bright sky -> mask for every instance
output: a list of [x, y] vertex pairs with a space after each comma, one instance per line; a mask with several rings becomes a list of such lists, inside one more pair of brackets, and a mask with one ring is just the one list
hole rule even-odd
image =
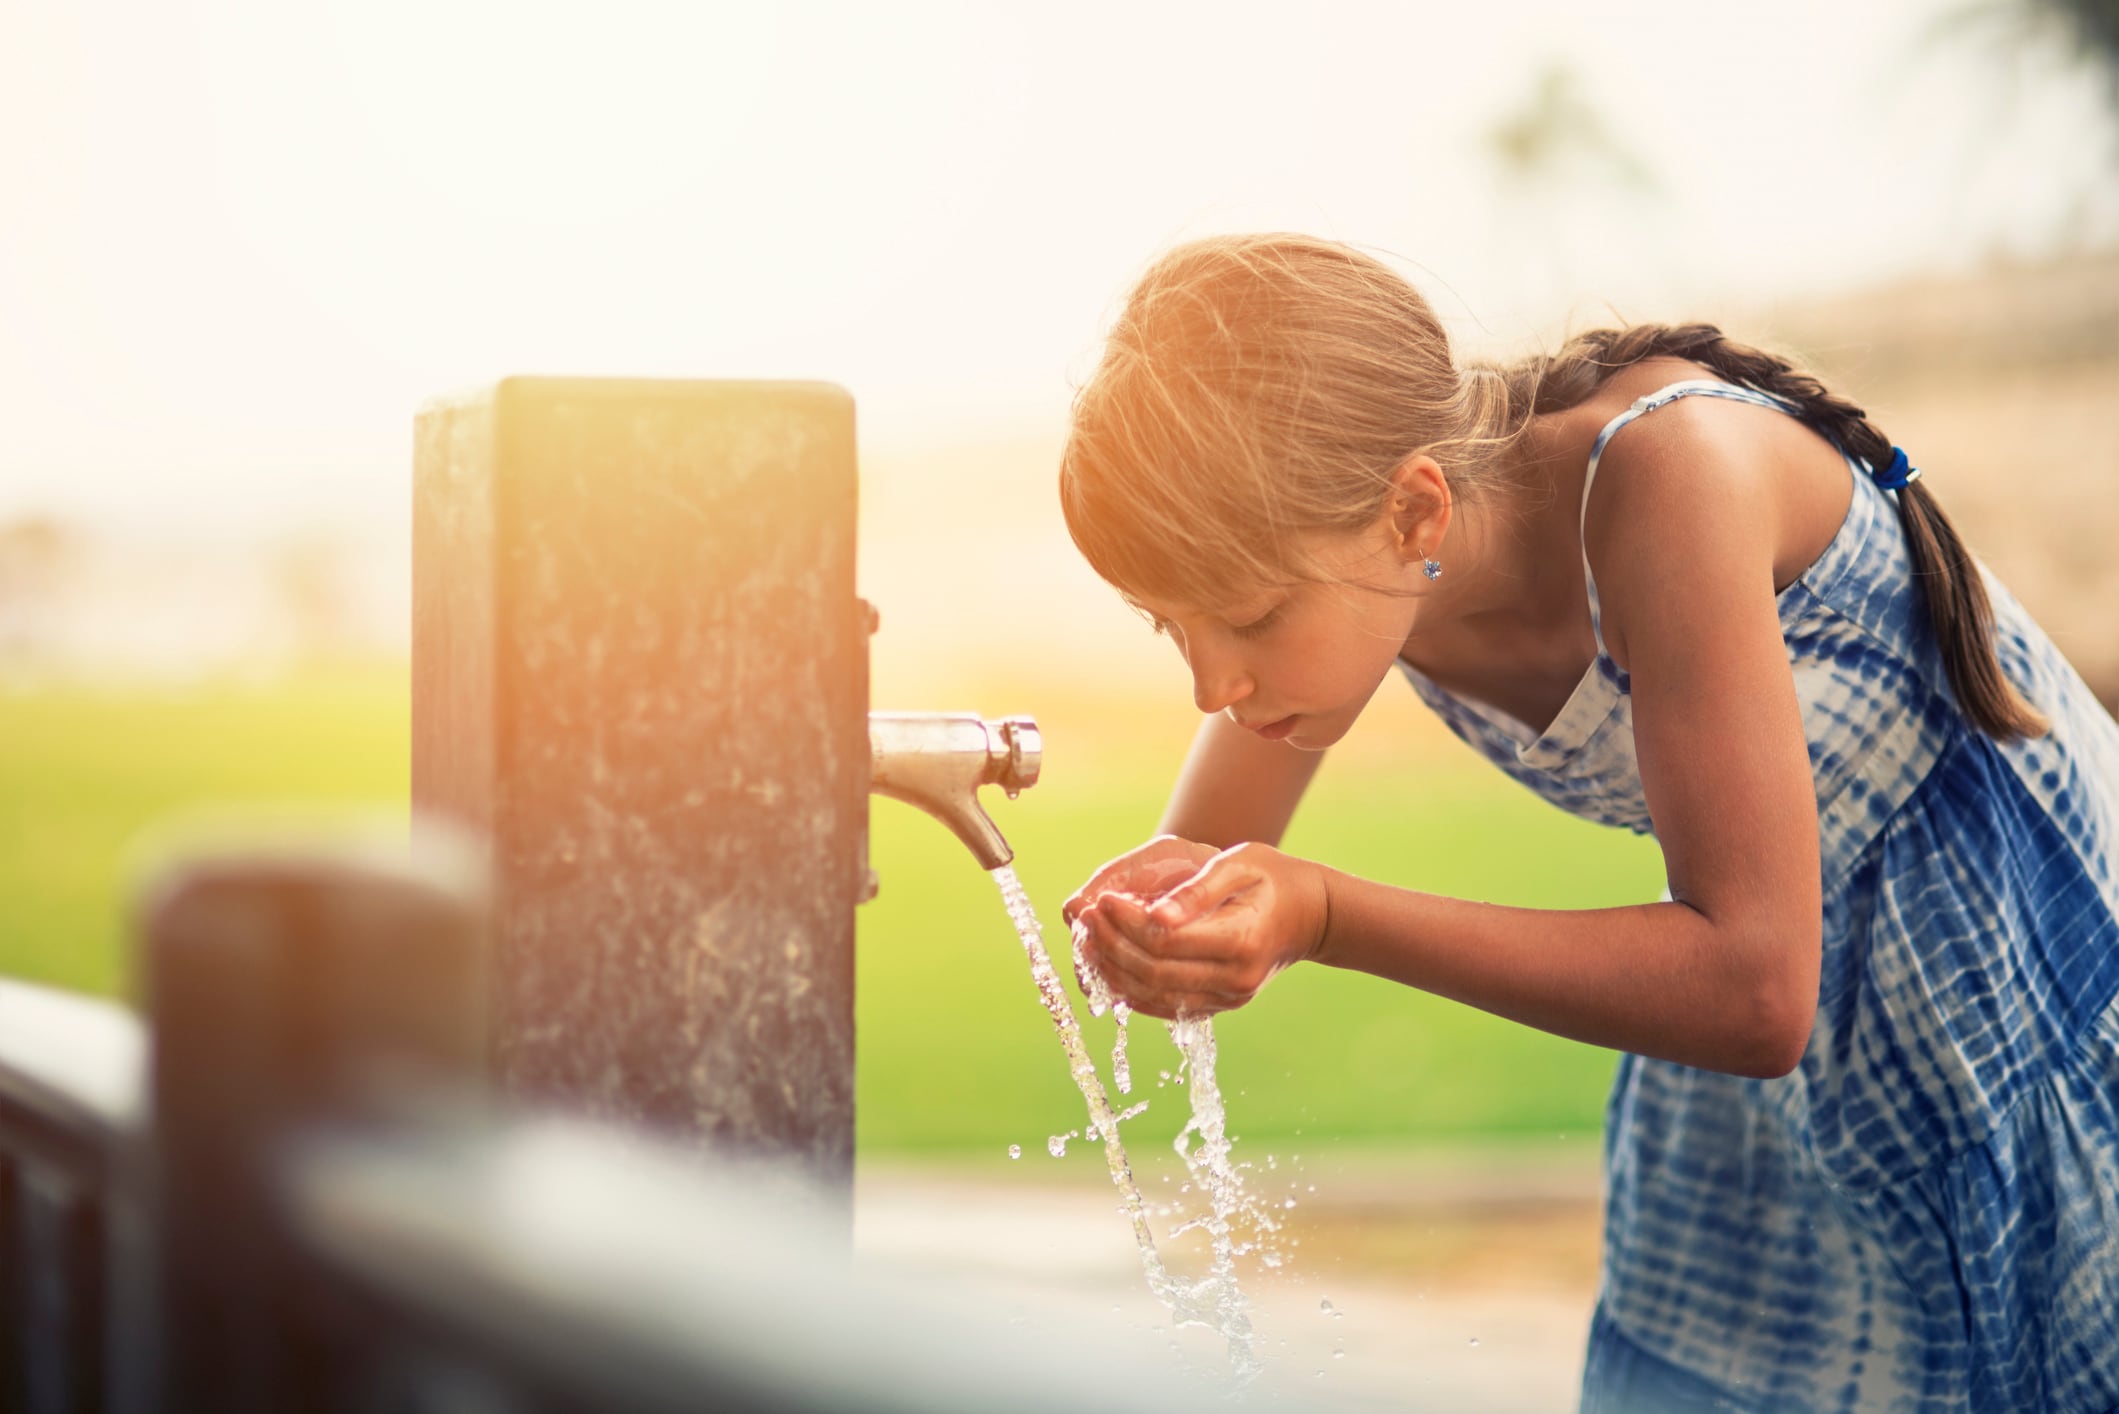
[[[1056, 423], [1116, 296], [1153, 251], [1219, 229], [1302, 227], [1399, 254], [1449, 318], [1509, 336], [1551, 316], [1565, 291], [1663, 313], [1689, 299], [1812, 290], [1973, 263], [1997, 247], [2037, 252], [2113, 217], [2080, 197], [2109, 179], [2089, 80], [2051, 63], [2012, 64], [2000, 36], [1921, 40], [1944, 7], [1929, 0], [1790, 0], [1771, 9], [1686, 3], [1379, 3], [761, 4], [438, 0], [0, 1], [0, 516], [40, 508], [118, 523], [178, 526], [404, 518], [412, 411], [422, 399], [520, 372], [830, 378], [854, 390], [868, 448], [905, 448], [1015, 422]], [[1617, 197], [1579, 184], [1536, 199], [1503, 188], [1480, 140], [1554, 61], [1574, 66], [1586, 97], [1657, 178], [1658, 194]]]

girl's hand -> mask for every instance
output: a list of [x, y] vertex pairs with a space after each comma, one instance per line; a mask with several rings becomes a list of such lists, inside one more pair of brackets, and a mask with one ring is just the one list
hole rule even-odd
[[1212, 847], [1168, 835], [1161, 835], [1107, 862], [1062, 906], [1063, 918], [1071, 928], [1085, 907], [1106, 895], [1116, 893], [1155, 900], [1192, 875], [1217, 853]]
[[1084, 910], [1093, 903], [1118, 894], [1153, 900], [1192, 875], [1215, 854], [1214, 848], [1165, 833], [1101, 865], [1090, 879], [1063, 904], [1062, 914], [1072, 933], [1075, 976], [1083, 995], [1091, 1000], [1093, 1013], [1101, 1015], [1101, 1007], [1110, 999], [1093, 988], [1083, 966], [1085, 933]]
[[1166, 1019], [1227, 1010], [1247, 1003], [1278, 971], [1318, 953], [1329, 914], [1322, 868], [1259, 843], [1246, 843], [1208, 857], [1194, 873], [1156, 898], [1113, 889], [1088, 901], [1077, 913], [1082, 950], [1116, 995], [1138, 1011]]

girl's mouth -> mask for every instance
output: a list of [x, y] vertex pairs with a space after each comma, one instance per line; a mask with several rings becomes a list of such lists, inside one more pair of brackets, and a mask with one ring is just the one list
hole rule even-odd
[[1262, 738], [1268, 740], [1279, 740], [1289, 735], [1298, 719], [1299, 713], [1253, 729]]

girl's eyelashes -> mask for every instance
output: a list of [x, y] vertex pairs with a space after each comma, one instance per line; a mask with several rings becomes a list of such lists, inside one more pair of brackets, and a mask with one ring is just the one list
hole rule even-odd
[[[1253, 638], [1262, 635], [1277, 623], [1286, 606], [1284, 601], [1248, 623], [1240, 625], [1230, 625], [1230, 631], [1238, 637]], [[1180, 637], [1178, 628], [1172, 621], [1144, 610], [1139, 610], [1154, 632], [1160, 635], [1176, 639]]]
[[1262, 635], [1276, 623], [1285, 604], [1275, 606], [1256, 619], [1246, 624], [1231, 626], [1231, 631], [1237, 636], [1243, 638], [1254, 638]]

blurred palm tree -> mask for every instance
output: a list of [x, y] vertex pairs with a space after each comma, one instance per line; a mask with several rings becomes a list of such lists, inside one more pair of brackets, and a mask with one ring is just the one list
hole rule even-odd
[[2114, 120], [2119, 123], [2119, 0], [1968, 0], [1943, 12], [1930, 29], [1930, 38], [1948, 40], [1983, 30], [2002, 42], [2013, 55], [2035, 55], [2040, 51], [2101, 73]]
[[2115, 109], [2119, 109], [2119, 0], [2018, 0], [2045, 24], [2063, 31], [2080, 59], [2101, 69], [2106, 77], [2108, 96]]
[[1524, 102], [1497, 120], [1486, 133], [1485, 146], [1507, 181], [1527, 187], [1549, 186], [1573, 178], [1603, 179], [1636, 192], [1653, 192], [1658, 185], [1650, 169], [1613, 134], [1601, 115], [1585, 95], [1576, 71], [1563, 63], [1549, 62], [1538, 74]]
[[1512, 298], [1520, 312], [1534, 321], [1546, 321], [1572, 309], [1587, 290], [1609, 293], [1631, 278], [1638, 286], [1642, 270], [1675, 269], [1683, 260], [1676, 250], [1643, 256], [1632, 246], [1622, 249], [1610, 234], [1618, 229], [1662, 231], [1662, 223], [1641, 220], [1642, 207], [1665, 196], [1655, 171], [1617, 133], [1575, 69], [1557, 60], [1534, 71], [1528, 89], [1489, 123], [1478, 144], [1495, 180], [1487, 215], [1494, 224], [1490, 252], [1510, 270]]
[[2060, 247], [2103, 247], [2119, 232], [2119, 105], [2119, 0], [1958, 0], [1925, 25], [1918, 45], [1931, 51], [1975, 45], [1993, 66], [1994, 88], [1966, 99], [1985, 102], [1986, 160], [2022, 160], [2006, 133], [2009, 110], [2027, 111], [2034, 86], [2042, 91], [2050, 80], [2084, 77], [2099, 91], [2082, 95], [2093, 105], [2102, 103], [2103, 121], [2080, 124], [2066, 153], [2044, 152], [2044, 159], [2066, 161], [2066, 180], [2074, 194], [2056, 229]]

